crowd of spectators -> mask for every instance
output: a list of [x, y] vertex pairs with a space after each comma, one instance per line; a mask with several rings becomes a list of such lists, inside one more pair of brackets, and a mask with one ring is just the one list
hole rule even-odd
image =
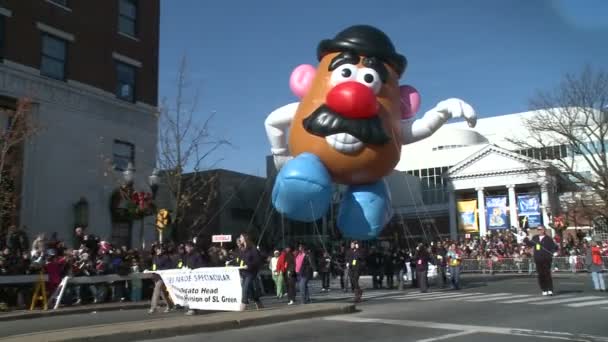
[[[47, 293], [53, 294], [65, 276], [75, 277], [117, 274], [124, 275], [142, 272], [147, 269], [152, 269], [152, 251], [156, 248], [154, 244], [143, 250], [121, 246], [114, 246], [93, 234], [87, 234], [82, 227], [75, 227], [71, 246], [76, 248], [67, 247], [66, 243], [57, 238], [56, 232], [49, 237], [43, 234], [38, 235], [30, 244], [26, 231], [12, 226], [4, 239], [0, 239], [0, 275], [37, 275], [42, 272], [47, 275]], [[68, 286], [63, 304], [99, 303], [109, 301], [137, 301], [146, 295], [149, 288], [144, 281], [122, 281], [106, 284], [95, 284], [79, 286]], [[11, 306], [25, 307], [31, 297], [32, 283], [0, 287], [0, 303], [7, 303]], [[222, 266], [234, 257], [232, 250], [212, 245], [207, 251], [200, 250], [205, 266]], [[185, 253], [185, 245], [168, 243], [162, 247], [171, 258], [175, 269], [181, 267], [181, 259]]]
[[[92, 234], [87, 234], [83, 228], [75, 227], [71, 248], [67, 247], [65, 242], [58, 239], [56, 233], [49, 236], [39, 235], [30, 243], [24, 229], [10, 227], [8, 233], [0, 242], [0, 275], [21, 275], [46, 273], [48, 277], [47, 289], [50, 294], [57, 288], [64, 276], [86, 276], [116, 274], [125, 275], [151, 269], [154, 245], [144, 250], [122, 246], [114, 246]], [[497, 232], [493, 232], [485, 237], [463, 238], [455, 242], [464, 259], [483, 260], [497, 263], [504, 259], [521, 260], [532, 256], [533, 251], [523, 243], [524, 234], [508, 230]], [[108, 301], [136, 301], [141, 299], [149, 289], [136, 281], [132, 282], [123, 281], [106, 284], [95, 284], [83, 286], [73, 286], [67, 289], [66, 304], [96, 303]], [[580, 231], [573, 235], [568, 235], [563, 239], [556, 235], [556, 241], [560, 247], [557, 256], [565, 257], [570, 265], [581, 263], [577, 258], [584, 256], [589, 246], [589, 239]], [[206, 266], [223, 266], [235, 258], [235, 251], [214, 245], [208, 248], [199, 246], [198, 250]], [[25, 306], [31, 296], [32, 285], [23, 284], [13, 287], [0, 287], [0, 302], [8, 302], [12, 305]], [[338, 275], [343, 267], [340, 261], [344, 251], [338, 247], [332, 251], [317, 248], [314, 252], [322, 270], [332, 268], [331, 273]], [[397, 272], [404, 266], [402, 261], [415, 254], [415, 249], [394, 245], [381, 251], [389, 260], [390, 268]], [[168, 244], [164, 248], [171, 257], [175, 268], [181, 267], [181, 260], [185, 252], [184, 245]], [[424, 241], [431, 249], [441, 242], [445, 247], [453, 242], [447, 239], [438, 239], [432, 242]], [[608, 241], [598, 241], [602, 255], [608, 257]], [[270, 260], [272, 249], [261, 253]], [[373, 254], [381, 252], [370, 247], [368, 251]], [[324, 265], [325, 255], [333, 261]], [[371, 270], [381, 267], [372, 263]], [[416, 246], [419, 241], [410, 244]]]
[[[477, 237], [469, 239], [461, 239], [458, 244], [458, 248], [462, 251], [466, 259], [486, 259], [490, 258], [497, 259], [530, 258], [534, 252], [522, 242], [527, 233], [517, 233], [511, 230], [492, 232], [485, 237], [481, 238]], [[590, 236], [580, 230], [573, 234], [569, 234], [564, 238], [558, 235], [555, 236], [555, 242], [560, 246], [556, 256], [559, 257], [584, 256], [589, 246]], [[608, 256], [608, 240], [599, 241], [604, 256]]]

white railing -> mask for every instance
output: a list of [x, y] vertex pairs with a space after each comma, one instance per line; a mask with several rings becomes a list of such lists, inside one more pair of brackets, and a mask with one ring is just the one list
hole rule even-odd
[[[31, 275], [10, 275], [0, 276], [0, 286], [9, 285], [13, 285], [32, 284], [37, 282], [41, 279], [39, 274]], [[43, 280], [48, 282], [48, 276], [43, 274]]]
[[58, 309], [62, 301], [67, 286], [72, 284], [79, 285], [87, 284], [110, 283], [121, 281], [131, 281], [137, 279], [153, 279], [154, 273], [133, 273], [127, 276], [123, 276], [115, 274], [96, 276], [91, 276], [71, 277], [67, 276], [63, 278], [55, 293], [51, 296], [51, 300], [55, 300], [54, 310]]

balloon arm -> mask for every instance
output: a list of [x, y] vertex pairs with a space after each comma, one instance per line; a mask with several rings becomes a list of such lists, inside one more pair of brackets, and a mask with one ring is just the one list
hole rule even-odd
[[404, 145], [416, 142], [426, 138], [430, 136], [438, 130], [448, 119], [434, 111], [428, 111], [421, 119], [414, 119], [414, 118], [401, 121], [402, 139]]
[[272, 112], [265, 120], [265, 128], [271, 147], [271, 151], [273, 155], [288, 155], [287, 132], [292, 122], [299, 104], [299, 102], [295, 102], [279, 108]]
[[439, 103], [432, 109], [424, 114], [423, 118], [417, 119], [412, 118], [401, 121], [402, 139], [404, 145], [416, 142], [426, 138], [433, 134], [451, 118], [463, 117], [468, 123], [469, 127], [474, 127], [476, 124], [477, 117], [473, 108], [464, 101], [457, 99], [449, 99]]

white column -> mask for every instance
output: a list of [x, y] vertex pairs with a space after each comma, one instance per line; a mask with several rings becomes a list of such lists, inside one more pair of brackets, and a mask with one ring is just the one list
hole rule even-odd
[[448, 190], [448, 194], [449, 196], [448, 201], [449, 221], [450, 237], [453, 241], [457, 239], [458, 230], [456, 210], [456, 201], [455, 194], [454, 190]]
[[477, 188], [478, 202], [478, 211], [479, 225], [479, 229], [480, 237], [482, 237], [486, 236], [487, 232], [486, 221], [485, 198], [484, 193], [484, 188]]
[[507, 185], [508, 191], [509, 208], [510, 214], [510, 225], [516, 228], [519, 228], [519, 221], [517, 213], [517, 205], [516, 200], [515, 185], [510, 184], [512, 185]]
[[541, 209], [543, 224], [547, 229], [551, 228], [547, 225], [551, 222], [550, 221], [547, 208], [550, 208], [549, 197], [548, 187], [548, 183], [547, 182], [543, 182], [538, 185], [540, 185], [541, 193]]

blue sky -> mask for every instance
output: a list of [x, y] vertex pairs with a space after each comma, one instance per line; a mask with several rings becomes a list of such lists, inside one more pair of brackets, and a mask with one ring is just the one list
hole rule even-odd
[[422, 97], [421, 114], [445, 98], [458, 97], [470, 103], [482, 117], [527, 111], [528, 101], [537, 91], [555, 87], [564, 73], [581, 71], [585, 64], [603, 68], [608, 67], [608, 1], [602, 0], [521, 0], [499, 1], [475, 0], [448, 1], [432, 0], [419, 1], [399, 0], [376, 1], [362, 0], [337, 1], [319, 0], [298, 1], [270, 0], [261, 1], [239, 0], [205, 1], [195, 0], [165, 1], [161, 5], [160, 96], [171, 98], [176, 90], [173, 83], [180, 58], [185, 55], [189, 62], [191, 85], [200, 89], [200, 102], [197, 115], [201, 120], [212, 111], [217, 113], [212, 125], [216, 134], [230, 140], [235, 147], [222, 149], [215, 157], [222, 158], [219, 167], [257, 175], [265, 175], [265, 156], [270, 152], [262, 122], [272, 110], [296, 100], [289, 90], [288, 81], [292, 69], [302, 63], [316, 64], [315, 51], [319, 40], [332, 37], [339, 31], [353, 24], [370, 24], [378, 27], [390, 36], [399, 52], [407, 56], [410, 65], [400, 82], [417, 87]]

